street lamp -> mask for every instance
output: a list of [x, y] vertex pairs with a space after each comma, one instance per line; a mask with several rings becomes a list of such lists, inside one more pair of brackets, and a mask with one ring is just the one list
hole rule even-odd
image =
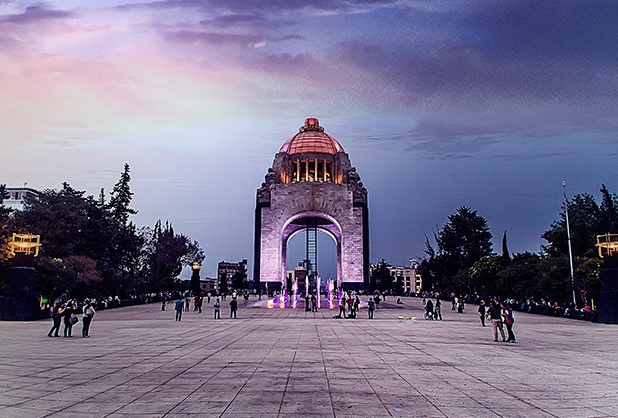
[[566, 221], [568, 244], [569, 253], [570, 269], [571, 280], [572, 286], [572, 290], [574, 307], [577, 308], [576, 297], [575, 287], [574, 280], [574, 273], [573, 262], [572, 249], [570, 229], [568, 211], [568, 201], [566, 193], [566, 181], [563, 181], [562, 186], [563, 184], [563, 193], [565, 201], [565, 207]]
[[33, 252], [35, 257], [38, 256], [39, 248], [41, 246], [40, 241], [40, 235], [25, 234], [21, 234], [13, 233], [12, 239], [8, 243], [11, 256], [15, 256], [17, 252], [25, 255], [29, 255]]

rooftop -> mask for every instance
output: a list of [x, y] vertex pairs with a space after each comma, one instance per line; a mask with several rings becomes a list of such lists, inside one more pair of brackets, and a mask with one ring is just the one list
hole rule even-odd
[[335, 154], [339, 152], [345, 152], [342, 146], [331, 136], [324, 132], [324, 128], [320, 126], [318, 118], [307, 118], [304, 125], [300, 128], [298, 133], [286, 141], [281, 148], [279, 152], [290, 154], [311, 153]]

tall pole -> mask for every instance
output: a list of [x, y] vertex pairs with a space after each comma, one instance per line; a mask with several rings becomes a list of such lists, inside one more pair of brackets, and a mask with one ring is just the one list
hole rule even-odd
[[566, 221], [568, 244], [569, 253], [570, 269], [571, 281], [572, 285], [573, 301], [575, 308], [577, 307], [576, 298], [575, 286], [574, 281], [574, 272], [572, 250], [571, 237], [570, 230], [568, 210], [568, 201], [566, 193], [566, 181], [563, 181], [563, 193], [565, 201], [565, 207]]

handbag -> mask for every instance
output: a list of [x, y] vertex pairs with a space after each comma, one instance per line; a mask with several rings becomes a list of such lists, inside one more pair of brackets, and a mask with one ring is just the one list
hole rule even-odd
[[72, 325], [75, 325], [79, 320], [79, 319], [76, 314], [71, 314], [69, 321]]
[[506, 315], [504, 319], [504, 323], [508, 326], [512, 325], [513, 321], [509, 315]]

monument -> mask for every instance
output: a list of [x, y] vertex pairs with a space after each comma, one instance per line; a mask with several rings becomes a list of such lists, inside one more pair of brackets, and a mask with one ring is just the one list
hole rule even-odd
[[307, 232], [307, 269], [310, 275], [317, 275], [317, 231], [324, 232], [335, 240], [337, 255], [337, 286], [346, 289], [362, 290], [369, 286], [369, 246], [367, 192], [349, 158], [340, 143], [325, 132], [316, 118], [308, 118], [298, 132], [282, 145], [257, 192], [255, 217], [254, 280], [257, 289], [281, 290], [286, 284], [287, 246], [290, 238], [300, 232]]

